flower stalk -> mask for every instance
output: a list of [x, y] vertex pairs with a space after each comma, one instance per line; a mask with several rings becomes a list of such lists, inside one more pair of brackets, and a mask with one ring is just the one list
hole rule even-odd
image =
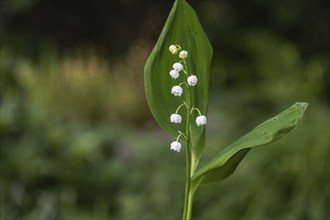
[[[197, 85], [198, 80], [197, 76], [189, 73], [188, 66], [186, 60], [188, 57], [188, 51], [184, 50], [178, 45], [172, 45], [168, 48], [173, 55], [179, 55], [180, 61], [173, 64], [172, 68], [173, 68], [170, 72], [170, 76], [174, 79], [179, 78], [181, 70], [184, 74], [184, 81], [175, 86], [172, 87], [171, 92], [174, 96], [181, 96], [184, 91], [185, 93], [185, 101], [183, 101], [183, 104], [179, 105], [174, 114], [171, 115], [170, 120], [173, 123], [181, 123], [181, 115], [178, 114], [179, 109], [183, 106], [186, 106], [186, 119], [185, 132], [177, 131], [180, 133], [175, 141], [171, 145], [171, 149], [180, 153], [181, 145], [178, 139], [182, 136], [184, 136], [186, 140], [186, 169], [185, 188], [185, 192], [183, 212], [183, 220], [191, 220], [193, 198], [194, 194], [194, 190], [191, 185], [191, 178], [193, 175], [196, 168], [196, 159], [194, 155], [193, 148], [191, 144], [192, 137], [190, 132], [192, 111], [196, 110], [199, 114], [199, 115], [196, 119], [197, 126], [204, 125], [206, 124], [206, 117], [196, 108], [192, 106], [191, 101], [191, 94], [190, 89]], [[185, 90], [181, 87], [183, 84], [186, 85]]]
[[187, 112], [186, 131], [186, 138], [187, 136], [186, 143], [186, 171], [185, 190], [184, 207], [183, 216], [183, 220], [187, 220], [191, 218], [192, 203], [191, 186], [190, 177], [192, 176], [191, 171], [191, 159], [190, 140], [190, 123], [191, 113], [190, 115], [191, 108], [190, 91], [188, 87], [187, 90], [187, 95], [186, 99], [187, 107]]

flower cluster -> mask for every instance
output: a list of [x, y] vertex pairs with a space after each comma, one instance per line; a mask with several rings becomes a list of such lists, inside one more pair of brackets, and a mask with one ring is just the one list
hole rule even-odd
[[[181, 96], [183, 92], [181, 85], [185, 84], [187, 88], [187, 92], [189, 92], [189, 87], [197, 86], [198, 80], [197, 75], [189, 74], [186, 63], [186, 58], [188, 58], [188, 51], [184, 50], [183, 51], [179, 45], [170, 45], [169, 50], [173, 55], [179, 54], [180, 61], [173, 64], [172, 69], [169, 73], [172, 79], [176, 79], [180, 77], [180, 73], [183, 72], [185, 75], [186, 81], [182, 82], [179, 84], [172, 87], [171, 92], [174, 96]], [[177, 109], [175, 113], [170, 115], [170, 123], [182, 123], [182, 117], [178, 113], [181, 107], [184, 106], [190, 111], [190, 115], [195, 110], [200, 114], [196, 119], [197, 126], [206, 125], [207, 119], [205, 115], [202, 115], [200, 111], [196, 108], [188, 106], [184, 101]], [[179, 137], [183, 136], [188, 139], [183, 133], [179, 131], [179, 134], [176, 141], [172, 142], [170, 149], [175, 151], [180, 152], [181, 147], [181, 143], [179, 141]]]

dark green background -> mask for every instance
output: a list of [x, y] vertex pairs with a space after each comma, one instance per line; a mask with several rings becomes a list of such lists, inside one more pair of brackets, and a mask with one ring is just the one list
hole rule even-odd
[[[172, 5], [172, 1], [123, 0], [109, 1], [1, 0], [0, 110], [1, 153], [0, 158], [0, 218], [4, 220], [21, 219], [27, 220], [44, 219], [74, 220], [133, 219], [180, 219], [182, 210], [184, 190], [184, 153], [176, 153], [168, 149], [172, 139], [162, 131], [153, 119], [146, 103], [143, 82], [143, 69], [145, 61], [156, 41]], [[214, 49], [214, 56], [212, 64], [206, 147], [202, 163], [256, 125], [298, 101], [304, 101], [310, 104], [301, 123], [288, 136], [266, 148], [254, 149], [240, 165], [235, 174], [223, 182], [199, 189], [196, 194], [193, 213], [194, 219], [251, 220], [276, 219], [287, 220], [306, 219], [321, 220], [330, 219], [329, 126], [329, 94], [330, 6], [329, 1], [293, 0], [254, 0], [250, 1], [208, 0], [193, 0], [189, 2], [196, 11]]]

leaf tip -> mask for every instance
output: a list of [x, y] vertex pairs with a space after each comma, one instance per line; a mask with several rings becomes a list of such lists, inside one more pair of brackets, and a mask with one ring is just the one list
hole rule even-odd
[[309, 103], [305, 102], [297, 102], [296, 101], [295, 106], [301, 109], [305, 109], [304, 110], [308, 107]]

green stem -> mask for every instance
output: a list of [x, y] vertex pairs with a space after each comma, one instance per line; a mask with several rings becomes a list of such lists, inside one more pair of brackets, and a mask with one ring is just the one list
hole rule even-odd
[[[187, 91], [186, 101], [187, 105], [187, 111], [186, 132], [186, 177], [185, 190], [184, 207], [183, 216], [183, 220], [190, 220], [192, 211], [193, 195], [194, 194], [192, 190], [191, 189], [191, 184], [190, 179], [194, 170], [191, 165], [192, 165], [191, 157], [190, 142], [190, 122], [191, 116], [190, 112], [192, 107], [191, 106], [190, 93], [190, 89], [188, 86]], [[188, 73], [188, 71], [187, 66], [185, 60], [184, 63]], [[193, 164], [195, 164], [194, 161]]]
[[187, 214], [186, 218], [187, 220], [191, 220], [192, 208], [194, 193], [192, 189], [191, 191], [191, 187], [188, 195], [188, 201]]

